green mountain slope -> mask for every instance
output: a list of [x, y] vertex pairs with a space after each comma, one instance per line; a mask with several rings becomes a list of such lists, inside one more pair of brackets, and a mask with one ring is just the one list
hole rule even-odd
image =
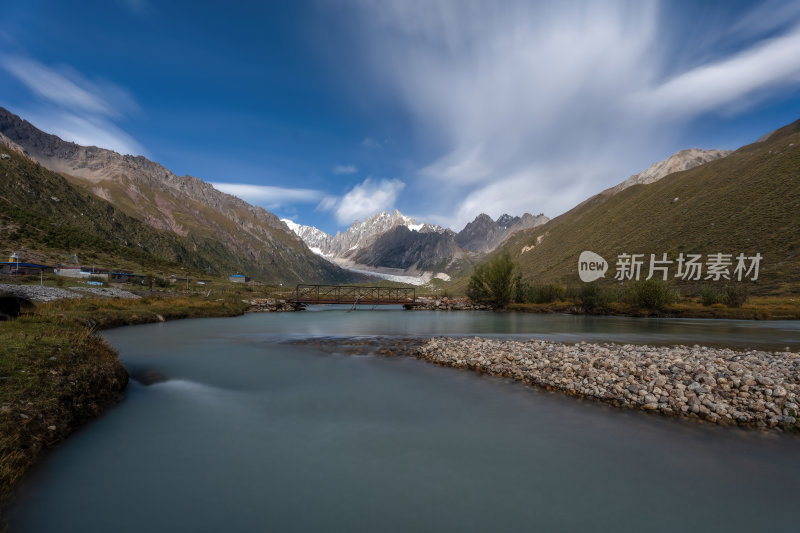
[[[647, 275], [650, 254], [668, 253], [673, 260], [681, 253], [703, 254], [703, 261], [711, 254], [721, 253], [751, 256], [758, 252], [763, 256], [758, 282], [749, 285], [754, 292], [768, 293], [795, 292], [800, 288], [800, 120], [773, 133], [765, 140], [741, 148], [728, 156], [686, 171], [674, 173], [653, 184], [633, 186], [616, 194], [600, 193], [542, 226], [521, 232], [508, 240], [496, 253], [507, 251], [520, 266], [525, 280], [537, 282], [580, 283], [578, 276], [578, 257], [583, 250], [599, 253], [610, 264], [605, 280], [613, 280], [618, 254], [644, 253], [646, 260], [643, 277]], [[677, 268], [673, 263], [669, 275], [674, 278]]]
[[[273, 214], [213, 188], [210, 184], [191, 176], [178, 176], [160, 165], [141, 156], [134, 157], [95, 147], [83, 147], [42, 132], [26, 121], [0, 107], [0, 132], [43, 166], [66, 177], [71, 183], [112, 204], [118, 211], [154, 229], [169, 232], [190, 250], [197, 253], [221, 275], [238, 271], [270, 283], [325, 282], [351, 282], [354, 275], [316, 255]], [[150, 249], [159, 248], [154, 241]]]
[[83, 262], [97, 261], [108, 267], [156, 269], [183, 266], [205, 272], [211, 264], [213, 273], [221, 274], [241, 267], [220, 244], [210, 240], [181, 237], [171, 232], [155, 229], [123, 213], [107, 202], [70, 184], [62, 177], [33, 162], [25, 156], [0, 148], [0, 153], [9, 154], [8, 158], [0, 159], [0, 248], [3, 252], [22, 251], [25, 259], [51, 263], [66, 262], [76, 253]]

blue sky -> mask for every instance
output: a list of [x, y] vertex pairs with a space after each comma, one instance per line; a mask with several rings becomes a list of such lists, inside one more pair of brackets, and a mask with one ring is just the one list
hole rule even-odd
[[147, 156], [177, 173], [198, 176], [282, 216], [332, 232], [381, 210], [396, 208], [419, 219], [459, 229], [482, 211], [492, 215], [543, 212], [551, 217], [683, 148], [736, 148], [800, 117], [800, 2], [492, 2], [415, 0], [252, 2], [159, 2], [144, 0], [65, 2], [28, 0], [4, 6], [0, 31], [0, 104], [41, 128], [69, 140]]

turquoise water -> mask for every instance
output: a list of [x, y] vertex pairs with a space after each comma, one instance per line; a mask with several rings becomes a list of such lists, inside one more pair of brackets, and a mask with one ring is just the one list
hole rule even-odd
[[280, 342], [309, 336], [486, 334], [581, 340], [644, 341], [798, 347], [800, 324], [790, 322], [676, 321], [546, 315], [326, 310], [319, 312], [253, 315], [230, 319], [195, 320], [122, 328], [104, 333], [131, 372], [157, 371], [168, 381], [147, 386], [132, 382], [122, 403], [75, 434], [46, 457], [24, 482], [11, 520], [11, 532], [340, 531], [785, 531], [797, 529], [797, 481], [800, 477], [800, 437], [724, 428], [620, 410], [413, 359], [338, 355]]

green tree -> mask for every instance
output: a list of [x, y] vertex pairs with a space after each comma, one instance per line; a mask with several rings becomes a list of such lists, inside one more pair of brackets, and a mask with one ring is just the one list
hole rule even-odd
[[486, 303], [499, 308], [505, 307], [511, 300], [514, 287], [513, 273], [515, 265], [506, 251], [487, 262], [476, 267], [470, 279], [467, 290], [467, 296], [475, 302]]

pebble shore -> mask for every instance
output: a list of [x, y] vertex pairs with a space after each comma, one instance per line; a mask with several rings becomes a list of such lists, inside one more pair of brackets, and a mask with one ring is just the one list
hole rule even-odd
[[285, 300], [272, 298], [255, 298], [251, 300], [242, 300], [242, 302], [250, 305], [247, 311], [249, 313], [280, 312], [291, 312], [304, 310], [305, 306], [302, 304], [294, 304], [290, 303]]
[[447, 297], [433, 298], [421, 296], [416, 298], [415, 305], [407, 307], [411, 310], [445, 310], [449, 311], [458, 310], [472, 311], [479, 310], [483, 310], [487, 311], [493, 309], [490, 305], [475, 303], [464, 297]]
[[800, 391], [800, 354], [789, 352], [745, 351], [695, 346], [658, 347], [637, 345], [591, 344], [568, 344], [538, 340], [523, 341], [476, 338], [433, 338], [417, 349], [417, 356], [440, 365], [469, 369], [575, 395], [607, 402], [617, 406], [659, 412], [665, 415], [695, 418], [718, 424], [797, 430], [798, 398]]
[[140, 298], [137, 295], [122, 289], [107, 287], [71, 287], [65, 288], [35, 285], [26, 285], [0, 284], [0, 294], [6, 294], [38, 302], [47, 302], [64, 299], [73, 299], [85, 297], [132, 298]]

